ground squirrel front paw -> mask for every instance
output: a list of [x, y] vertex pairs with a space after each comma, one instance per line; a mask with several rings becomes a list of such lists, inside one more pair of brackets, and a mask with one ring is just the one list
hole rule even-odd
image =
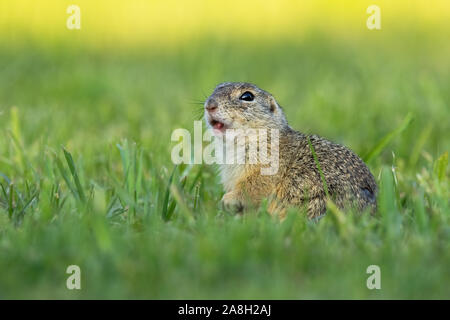
[[224, 195], [221, 201], [222, 207], [224, 210], [236, 213], [242, 212], [244, 207], [242, 203], [236, 196], [233, 192], [229, 192], [225, 194]]

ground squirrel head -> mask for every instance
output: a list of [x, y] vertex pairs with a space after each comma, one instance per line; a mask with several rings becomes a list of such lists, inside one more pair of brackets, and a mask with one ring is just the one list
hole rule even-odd
[[227, 82], [220, 84], [216, 87], [211, 95], [206, 101], [204, 105], [205, 111], [205, 122], [212, 128], [222, 133], [227, 129], [257, 129], [261, 128], [282, 130], [288, 126], [285, 116], [282, 109], [271, 94], [250, 83], [236, 82]]

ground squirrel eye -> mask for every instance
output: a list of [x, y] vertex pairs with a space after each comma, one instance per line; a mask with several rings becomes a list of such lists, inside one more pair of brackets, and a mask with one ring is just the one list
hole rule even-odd
[[241, 95], [239, 99], [241, 100], [248, 101], [252, 101], [254, 100], [254, 96], [251, 92], [247, 91], [248, 92], [245, 92]]

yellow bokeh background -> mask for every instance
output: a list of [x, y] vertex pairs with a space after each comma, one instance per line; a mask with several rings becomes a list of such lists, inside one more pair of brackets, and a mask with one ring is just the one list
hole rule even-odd
[[[156, 43], [170, 45], [188, 42], [195, 39], [207, 36], [219, 39], [229, 39], [233, 38], [263, 40], [267, 41], [282, 38], [300, 38], [311, 32], [324, 32], [334, 37], [347, 38], [365, 37], [369, 31], [366, 26], [368, 15], [365, 10], [372, 4], [378, 5], [381, 10], [382, 31], [385, 36], [416, 30], [448, 38], [450, 34], [450, 1], [446, 0], [427, 1], [423, 0], [379, 1], [354, 0], [340, 1], [328, 1], [306, 0], [302, 1], [284, 0], [271, 1], [255, 0], [244, 1], [232, 0], [223, 1], [205, 0], [182, 1], [178, 0], [151, 1], [137, 0], [128, 1], [108, 0], [80, 0], [74, 1], [54, 0], [27, 1], [23, 0], [5, 1], [0, 2], [0, 41], [6, 45], [10, 42], [31, 41], [46, 43], [65, 41], [81, 41], [85, 44], [93, 46], [118, 46], [150, 44]], [[66, 11], [70, 4], [78, 5], [81, 10], [81, 30], [67, 30], [66, 23], [69, 15]]]

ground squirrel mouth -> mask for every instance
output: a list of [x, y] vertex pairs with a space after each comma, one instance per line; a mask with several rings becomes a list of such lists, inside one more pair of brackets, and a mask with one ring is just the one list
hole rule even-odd
[[214, 128], [212, 129], [218, 130], [222, 132], [225, 130], [225, 126], [222, 122], [212, 119], [210, 121], [210, 125]]

